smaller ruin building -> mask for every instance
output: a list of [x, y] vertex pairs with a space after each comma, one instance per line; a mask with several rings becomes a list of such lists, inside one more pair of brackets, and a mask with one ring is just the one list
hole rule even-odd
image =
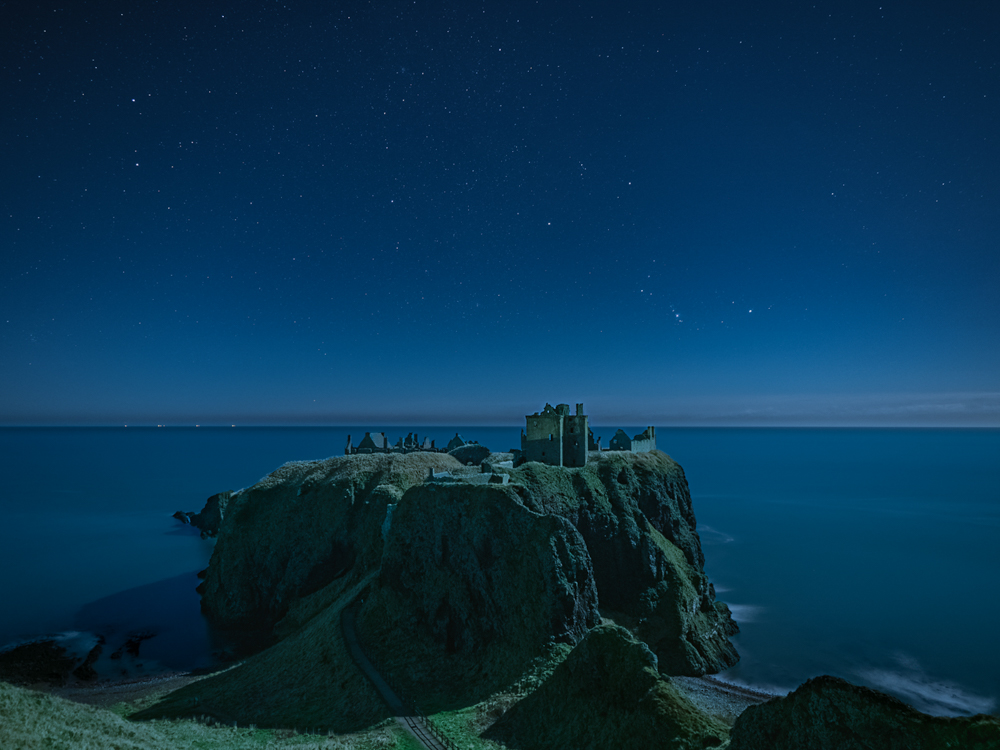
[[381, 432], [366, 432], [364, 437], [355, 448], [352, 443], [351, 436], [348, 435], [347, 445], [345, 449], [345, 454], [359, 454], [382, 453], [388, 452], [388, 438]]
[[650, 451], [656, 449], [655, 427], [649, 426], [645, 431], [632, 438], [628, 437], [624, 430], [619, 428], [609, 443], [608, 450], [619, 451], [628, 451], [637, 453]]
[[365, 432], [365, 437], [355, 446], [353, 442], [352, 436], [348, 434], [344, 455], [380, 453], [402, 453], [423, 452], [446, 453], [466, 445], [478, 445], [478, 441], [474, 440], [467, 441], [458, 433], [450, 440], [445, 448], [436, 447], [435, 440], [426, 437], [421, 441], [417, 433], [411, 432], [405, 438], [399, 438], [394, 445], [390, 445], [388, 438], [383, 432]]

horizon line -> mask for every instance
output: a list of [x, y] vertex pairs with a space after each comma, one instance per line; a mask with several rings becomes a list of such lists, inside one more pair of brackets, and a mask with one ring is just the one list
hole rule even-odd
[[[278, 422], [198, 422], [180, 422], [164, 423], [142, 422], [131, 423], [87, 422], [0, 423], [0, 429], [236, 429], [244, 428], [261, 429], [362, 429], [370, 427], [369, 431], [377, 431], [381, 429], [490, 428], [523, 428], [523, 423], [461, 423], [457, 422], [437, 423], [414, 422], [386, 423], [374, 423], [376, 427], [355, 423]], [[715, 421], [683, 421], [671, 423], [651, 425], [659, 429], [919, 429], [1000, 430], [1000, 423], [900, 422], [873, 423], [869, 422]], [[637, 422], [633, 423], [621, 421], [616, 424], [627, 427], [651, 426]], [[617, 425], [603, 423], [590, 423], [603, 428], [611, 428]]]

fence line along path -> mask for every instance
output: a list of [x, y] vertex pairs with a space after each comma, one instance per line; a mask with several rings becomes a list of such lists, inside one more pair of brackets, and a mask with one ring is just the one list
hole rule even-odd
[[341, 623], [344, 639], [353, 660], [364, 675], [368, 678], [401, 725], [405, 728], [428, 750], [459, 750], [456, 745], [440, 733], [430, 720], [416, 709], [411, 710], [364, 652], [358, 638], [355, 623], [356, 614], [355, 605], [350, 605], [342, 611]]

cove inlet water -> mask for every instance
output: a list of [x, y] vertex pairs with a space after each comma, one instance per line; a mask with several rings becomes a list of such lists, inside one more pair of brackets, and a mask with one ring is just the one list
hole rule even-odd
[[[922, 711], [946, 716], [998, 711], [1000, 695], [1000, 652], [995, 637], [1000, 611], [1000, 430], [657, 428], [658, 447], [683, 465], [690, 485], [708, 572], [720, 598], [730, 604], [742, 631], [734, 640], [743, 660], [718, 678], [775, 692], [786, 692], [812, 676], [831, 674], [893, 694]], [[97, 666], [102, 677], [212, 666], [215, 641], [200, 614], [196, 572], [207, 566], [214, 543], [170, 517], [175, 510], [200, 510], [208, 495], [249, 486], [285, 462], [341, 455], [349, 432], [357, 443], [364, 428], [118, 428], [0, 428], [0, 464], [7, 489], [0, 498], [0, 564], [7, 573], [0, 582], [0, 647], [48, 635], [79, 651], [88, 649], [98, 634], [107, 639], [106, 654]], [[391, 442], [413, 431], [444, 444], [457, 432], [499, 451], [519, 445], [520, 427], [385, 427]], [[615, 428], [593, 428], [607, 442]]]

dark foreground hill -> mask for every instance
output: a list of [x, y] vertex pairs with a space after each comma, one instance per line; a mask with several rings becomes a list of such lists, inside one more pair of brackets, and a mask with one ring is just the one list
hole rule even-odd
[[732, 731], [729, 750], [798, 750], [802, 748], [828, 748], [832, 750], [943, 750], [950, 748], [965, 750], [997, 750], [1000, 746], [1000, 721], [995, 717], [983, 715], [957, 718], [928, 716], [889, 696], [868, 688], [853, 685], [841, 679], [824, 676], [809, 680], [788, 696], [747, 708], [737, 719]]

